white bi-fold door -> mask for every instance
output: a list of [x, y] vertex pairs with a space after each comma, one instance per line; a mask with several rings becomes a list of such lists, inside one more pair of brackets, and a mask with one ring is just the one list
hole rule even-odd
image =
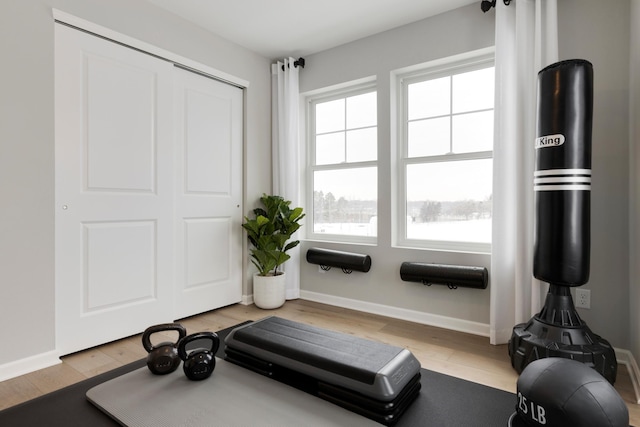
[[242, 133], [243, 97], [241, 89], [177, 67], [167, 61], [62, 25], [56, 25], [55, 107], [56, 111], [55, 166], [56, 342], [58, 352], [65, 354], [138, 333], [153, 324], [166, 322], [241, 301], [241, 243]]

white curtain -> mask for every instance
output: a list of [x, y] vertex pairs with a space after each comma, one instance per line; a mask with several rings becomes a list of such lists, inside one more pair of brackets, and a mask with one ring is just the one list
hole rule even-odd
[[[273, 194], [281, 196], [286, 200], [290, 200], [292, 208], [300, 206], [299, 187], [300, 176], [299, 164], [299, 69], [294, 64], [294, 58], [289, 58], [272, 65], [272, 146]], [[286, 274], [286, 299], [300, 298], [300, 270], [299, 266], [300, 254], [299, 246], [287, 252], [292, 258], [282, 266]]]
[[558, 60], [557, 43], [557, 0], [517, 0], [506, 6], [499, 0], [496, 6], [496, 36], [495, 70], [496, 86], [493, 199], [493, 216], [490, 305], [490, 340], [493, 345], [508, 342], [514, 325], [527, 321], [541, 309], [547, 287], [533, 277], [533, 227], [534, 205], [533, 178], [535, 157], [534, 142], [536, 130], [536, 102], [537, 73], [546, 66]]

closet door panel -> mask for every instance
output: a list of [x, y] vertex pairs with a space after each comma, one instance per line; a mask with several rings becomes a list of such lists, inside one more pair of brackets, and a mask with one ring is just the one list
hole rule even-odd
[[242, 137], [243, 94], [241, 89], [176, 67], [175, 89], [176, 115], [176, 158], [178, 166], [176, 188], [176, 235], [178, 252], [176, 256], [176, 314], [180, 318], [241, 301], [242, 242], [241, 213], [242, 183]]
[[[184, 114], [184, 147], [186, 176], [185, 189], [185, 194], [193, 194], [202, 193], [230, 197], [233, 190], [231, 183], [233, 165], [228, 162], [233, 161], [231, 140], [232, 136], [232, 100], [212, 94], [203, 93], [185, 87], [182, 95]], [[198, 82], [199, 85], [218, 86], [218, 82]], [[190, 80], [207, 78], [196, 76], [188, 76]], [[181, 75], [187, 71], [178, 71]]]
[[56, 25], [56, 148], [56, 218], [56, 338], [58, 351], [65, 354], [138, 333], [150, 325], [173, 320], [173, 199], [174, 195], [173, 154], [172, 64], [119, 45], [61, 25]]
[[157, 298], [157, 291], [155, 278], [157, 267], [155, 254], [156, 248], [156, 223], [152, 221], [140, 221], [122, 222], [96, 222], [83, 224], [83, 259], [82, 264], [85, 268], [85, 277], [83, 277], [83, 289], [84, 299], [82, 313], [89, 313], [124, 304], [133, 304], [141, 302], [150, 302]]
[[93, 190], [142, 191], [151, 192], [155, 190], [155, 110], [157, 98], [156, 75], [154, 71], [122, 63], [116, 60], [96, 56], [87, 53], [85, 74], [86, 112], [86, 122], [87, 188]]

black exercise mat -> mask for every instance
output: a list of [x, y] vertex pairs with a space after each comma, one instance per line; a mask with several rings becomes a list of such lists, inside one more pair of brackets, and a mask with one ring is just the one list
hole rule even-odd
[[[414, 402], [397, 423], [397, 427], [412, 427], [416, 426], [435, 427], [453, 426], [458, 427], [506, 427], [510, 415], [515, 409], [516, 400], [513, 394], [424, 369], [421, 369], [422, 390]], [[7, 427], [62, 426], [69, 427], [78, 426], [107, 427], [119, 426], [118, 424], [86, 400], [85, 394], [91, 388], [108, 380], [145, 366], [144, 360], [140, 360], [65, 388], [34, 399], [0, 412], [0, 426]], [[217, 333], [222, 341], [231, 328], [227, 328]], [[224, 358], [224, 346], [220, 347], [217, 356]]]

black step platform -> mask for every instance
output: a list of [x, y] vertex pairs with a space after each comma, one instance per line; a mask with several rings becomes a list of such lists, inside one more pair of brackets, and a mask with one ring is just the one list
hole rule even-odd
[[323, 329], [273, 316], [235, 329], [225, 339], [226, 360], [292, 386], [384, 424], [391, 425], [395, 423], [419, 394], [421, 386], [420, 377], [420, 364], [412, 353], [406, 349]]

